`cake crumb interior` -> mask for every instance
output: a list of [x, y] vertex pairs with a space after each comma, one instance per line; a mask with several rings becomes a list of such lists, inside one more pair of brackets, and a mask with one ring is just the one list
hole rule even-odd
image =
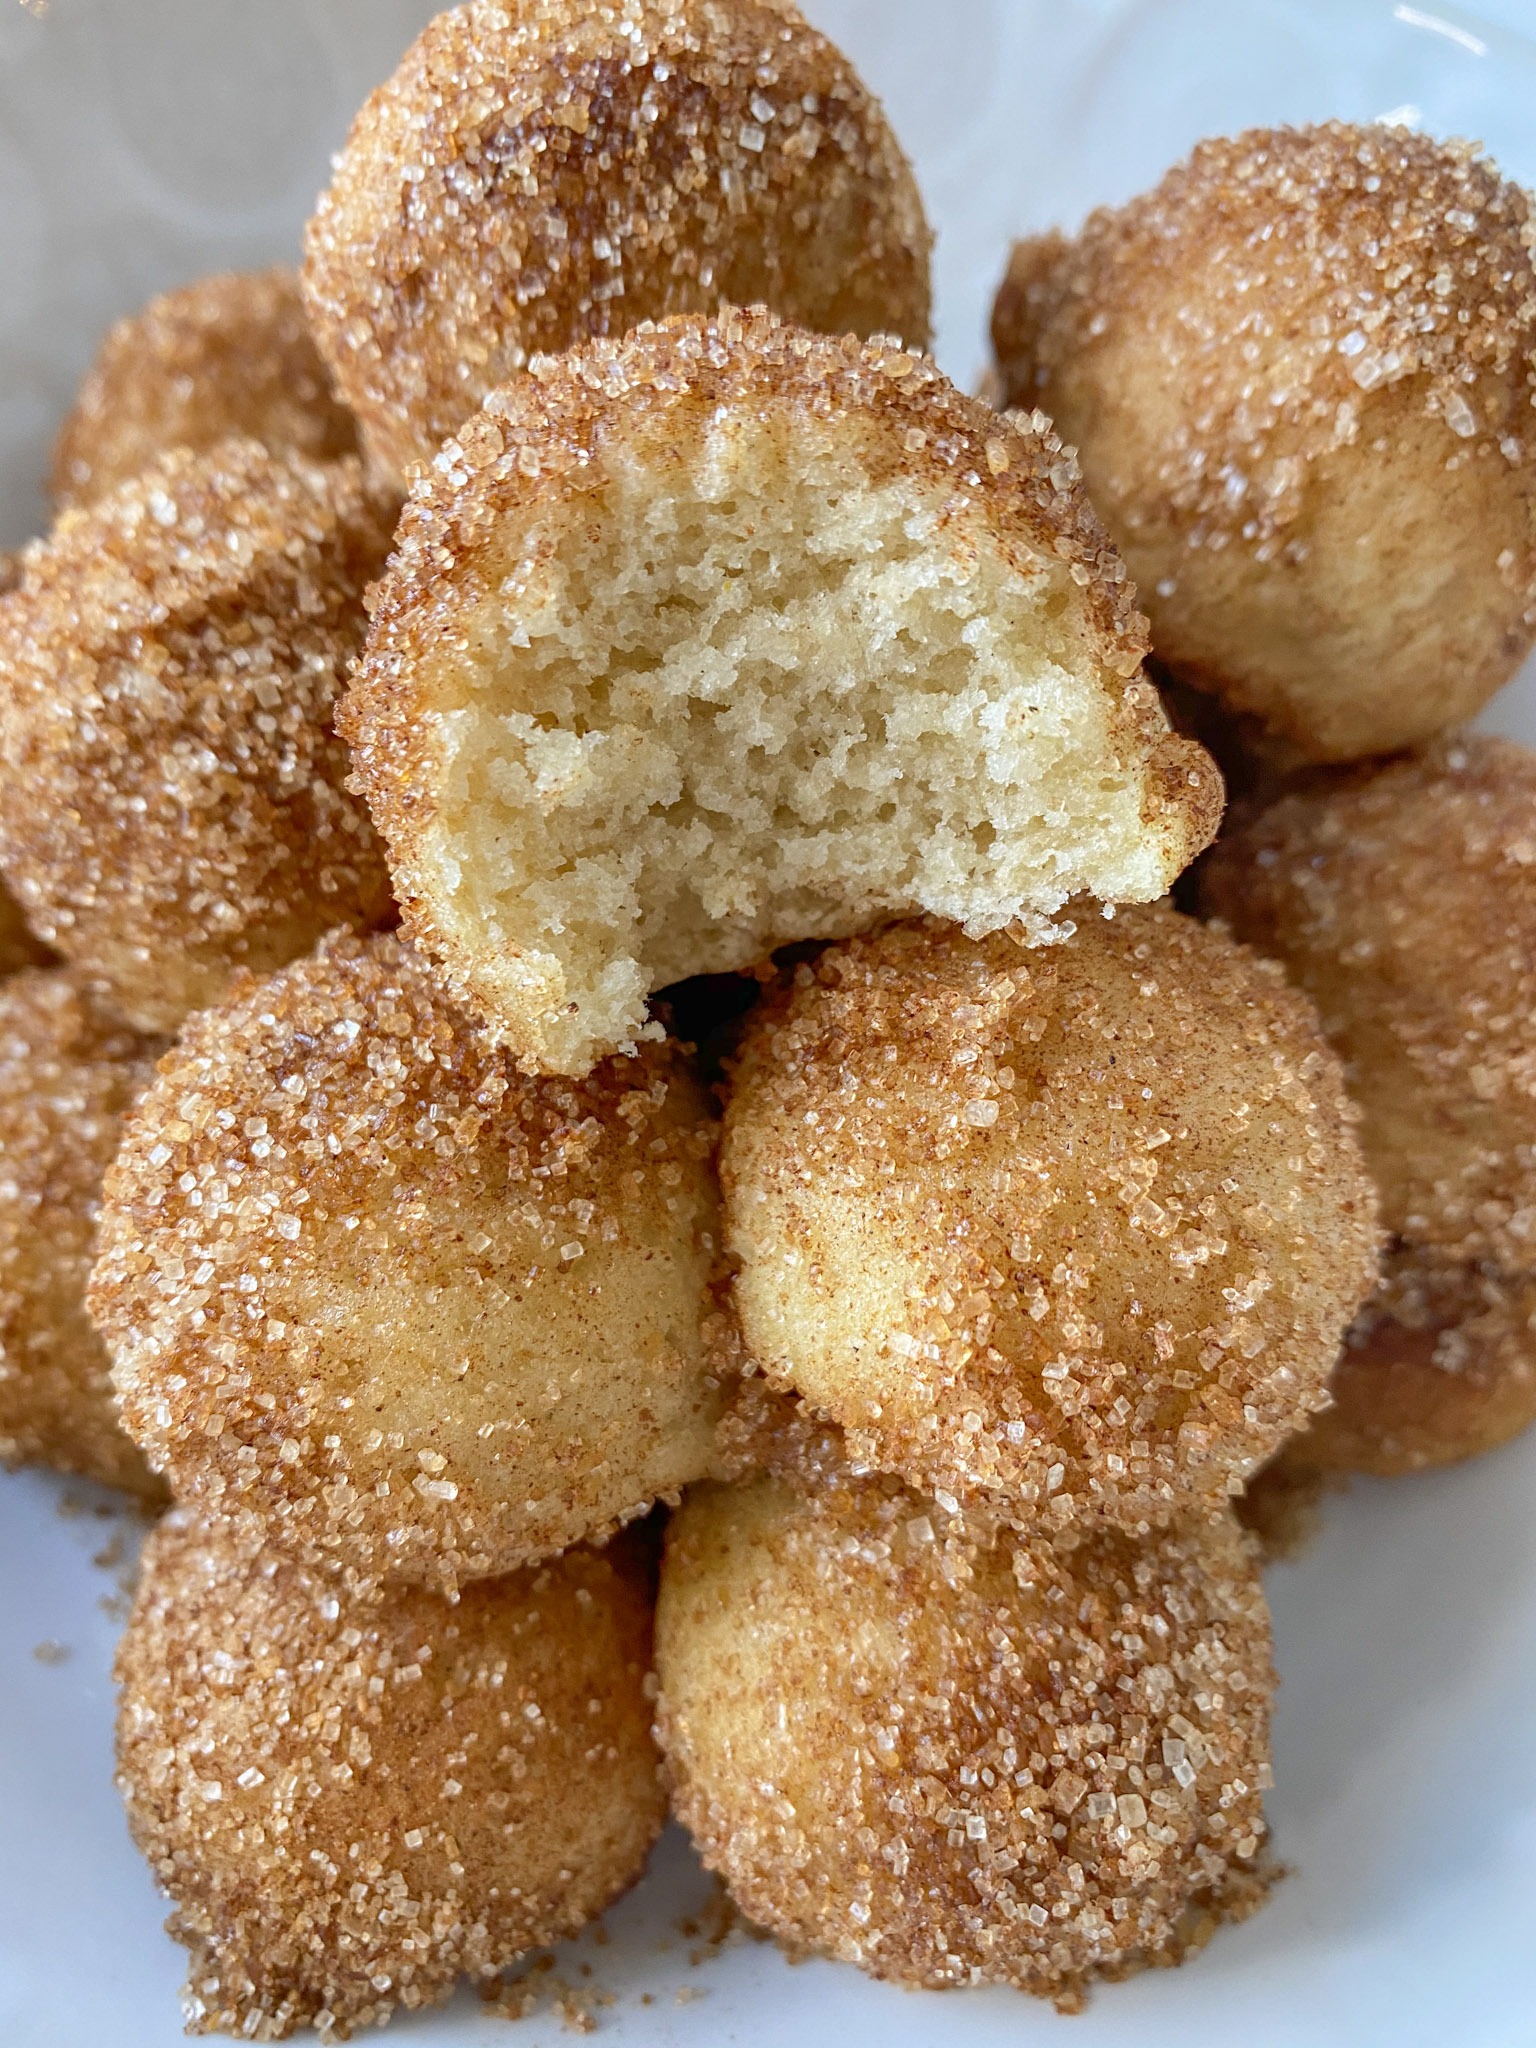
[[442, 773], [429, 855], [448, 884], [451, 920], [498, 947], [520, 987], [543, 984], [550, 1063], [578, 1070], [592, 1048], [645, 1037], [648, 993], [692, 974], [746, 968], [788, 938], [843, 936], [887, 915], [934, 912], [978, 935], [1023, 918], [1034, 938], [1075, 893], [1130, 900], [1161, 893], [1160, 848], [1144, 826], [1144, 764], [1122, 758], [1112, 728], [1123, 683], [1095, 660], [1067, 563], [977, 548], [952, 500], [901, 475], [873, 480], [847, 452], [738, 418], [716, 420], [672, 478], [650, 454], [610, 453], [596, 489], [516, 530], [466, 629], [440, 657]]

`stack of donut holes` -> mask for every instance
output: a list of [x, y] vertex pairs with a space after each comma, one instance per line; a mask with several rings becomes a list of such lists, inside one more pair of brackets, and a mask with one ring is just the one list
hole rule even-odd
[[1094, 1981], [1176, 1961], [1265, 1900], [1272, 1653], [1259, 1565], [1331, 1475], [1403, 1473], [1493, 1449], [1536, 1417], [1536, 756], [1465, 729], [1536, 639], [1534, 207], [1476, 150], [1390, 126], [1282, 129], [1204, 143], [1150, 194], [1014, 249], [995, 306], [992, 405], [959, 393], [928, 360], [930, 236], [910, 166], [853, 68], [783, 0], [474, 0], [434, 20], [357, 118], [293, 270], [205, 278], [111, 332], [57, 441], [54, 527], [0, 569], [0, 1455], [128, 1487], [156, 1515], [119, 1661], [118, 1775], [134, 1833], [171, 1901], [195, 2030], [344, 2037], [579, 1930], [637, 1878], [670, 1808], [744, 1912], [784, 1942], [910, 1985], [1008, 1984], [1074, 2009]]

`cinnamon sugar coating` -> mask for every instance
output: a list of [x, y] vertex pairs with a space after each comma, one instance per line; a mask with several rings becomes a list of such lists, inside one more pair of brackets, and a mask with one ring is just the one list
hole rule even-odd
[[205, 454], [174, 450], [88, 508], [63, 513], [49, 538], [27, 549], [21, 585], [0, 601], [0, 865], [35, 931], [104, 989], [137, 1026], [172, 1031], [190, 1009], [217, 999], [236, 965], [267, 970], [297, 956], [333, 925], [378, 923], [391, 909], [387, 873], [363, 805], [346, 791], [347, 755], [331, 724], [335, 702], [365, 626], [361, 596], [389, 549], [391, 508], [365, 488], [355, 459], [321, 467], [234, 439]]
[[1284, 1449], [1280, 1464], [1296, 1473], [1362, 1471], [1385, 1477], [1454, 1463], [1496, 1448], [1536, 1422], [1536, 1274], [1507, 1274], [1488, 1264], [1467, 1265], [1418, 1251], [1400, 1251], [1388, 1260], [1382, 1285], [1353, 1325], [1329, 1383], [1333, 1403]]
[[929, 233], [912, 173], [878, 105], [838, 51], [785, 0], [476, 0], [438, 15], [359, 114], [307, 233], [303, 286], [319, 343], [380, 464], [401, 473], [432, 456], [486, 395], [536, 356], [672, 314], [763, 302], [804, 326], [830, 333], [891, 333], [920, 348], [929, 341]]
[[279, 268], [261, 272], [215, 274], [162, 295], [110, 329], [55, 444], [51, 489], [60, 506], [89, 502], [142, 470], [155, 456], [177, 446], [205, 452], [232, 436], [251, 437], [271, 449], [325, 462], [357, 451], [356, 424], [337, 400], [307, 324], [295, 271]]
[[528, 1065], [573, 1073], [647, 1033], [646, 994], [683, 977], [753, 966], [778, 944], [863, 929], [882, 916], [927, 908], [986, 931], [1019, 917], [1039, 927], [1077, 891], [1131, 901], [1158, 896], [1216, 830], [1221, 781], [1202, 749], [1173, 735], [1141, 666], [1146, 633], [1122, 566], [1083, 496], [1074, 463], [1042, 417], [1010, 424], [956, 391], [929, 362], [886, 346], [813, 336], [759, 310], [667, 322], [544, 361], [491, 396], [414, 488], [341, 724], [388, 852], [408, 929]]
[[1051, 236], [1018, 247], [998, 297], [992, 326], [1006, 402], [1044, 407], [1079, 452], [1089, 492], [1124, 554], [1150, 616], [1157, 653], [1185, 679], [1260, 721], [1315, 760], [1343, 760], [1415, 742], [1472, 715], [1515, 670], [1536, 633], [1536, 276], [1532, 200], [1475, 150], [1393, 126], [1330, 124], [1204, 141], [1149, 194], [1092, 216], [1074, 241]]
[[1090, 907], [1067, 942], [1027, 951], [1007, 932], [978, 941], [918, 923], [827, 949], [749, 1017], [728, 1098], [721, 1162], [736, 1301], [746, 1348], [765, 1373], [845, 1428], [853, 1457], [929, 1491], [1058, 1527], [1099, 1514], [1133, 1530], [1221, 1502], [1317, 1408], [1342, 1333], [1375, 1279], [1376, 1216], [1337, 1066], [1309, 1009], [1272, 966], [1160, 904], [1104, 918]]
[[11, 975], [0, 988], [0, 1462], [51, 1466], [153, 1497], [162, 1491], [119, 1423], [106, 1350], [87, 1316], [84, 1295], [94, 1253], [102, 1180], [116, 1149], [124, 1118], [152, 1076], [156, 1045], [109, 1016], [69, 970], [28, 968]]
[[[717, 1426], [713, 1480], [738, 1481], [767, 1476], [783, 1481], [798, 1492], [813, 1492], [869, 1476], [869, 1467], [853, 1459], [844, 1430], [822, 1417], [789, 1390], [771, 1384], [749, 1364], [731, 1386]], [[961, 1509], [952, 1510], [957, 1525], [992, 1532], [999, 1524], [983, 1510]]]
[[1227, 1511], [1137, 1540], [1104, 1527], [1051, 1540], [1039, 1527], [981, 1543], [942, 1508], [890, 1480], [847, 1476], [801, 1490], [778, 1479], [697, 1489], [669, 1524], [657, 1618], [658, 1728], [678, 1814], [741, 1908], [786, 1941], [909, 1985], [1009, 1984], [1077, 2009], [1089, 1981], [1179, 1961], [1222, 1921], [1250, 1913], [1265, 1897], [1261, 1788], [1269, 1783], [1268, 1724], [1273, 1685], [1268, 1616], [1251, 1548]]
[[1201, 907], [1258, 950], [1276, 959], [1316, 1003], [1324, 1031], [1345, 1062], [1347, 1086], [1362, 1112], [1360, 1138], [1381, 1198], [1384, 1221], [1407, 1245], [1435, 1249], [1444, 1259], [1493, 1262], [1508, 1273], [1536, 1271], [1536, 800], [1536, 752], [1504, 739], [1459, 733], [1407, 757], [1298, 786], [1218, 845], [1200, 876]]
[[338, 938], [270, 981], [240, 977], [224, 1005], [192, 1019], [130, 1124], [109, 1182], [90, 1307], [111, 1348], [127, 1426], [178, 1495], [241, 1532], [356, 1582], [419, 1581], [443, 1587], [510, 1569], [609, 1530], [708, 1470], [726, 1330], [713, 1293], [719, 1231], [709, 1108], [673, 1047], [605, 1065], [580, 1083], [530, 1080], [443, 996], [424, 962], [394, 938]]
[[222, 1526], [175, 1511], [149, 1537], [135, 1608], [118, 1651], [117, 1773], [133, 1834], [174, 1906], [169, 1929], [191, 1952], [183, 2001], [189, 2031], [273, 2041], [311, 2024], [325, 2042], [449, 1996], [460, 1975], [491, 1977], [527, 1951], [574, 1933], [636, 1879], [665, 1817], [646, 1688], [651, 1636], [651, 1571], [628, 1545], [574, 1550], [545, 1566], [470, 1587], [454, 1605], [416, 1589], [360, 1600], [270, 1554], [247, 1557]]

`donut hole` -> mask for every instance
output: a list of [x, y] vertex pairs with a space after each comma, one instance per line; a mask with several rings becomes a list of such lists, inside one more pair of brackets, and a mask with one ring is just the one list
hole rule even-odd
[[842, 432], [820, 435], [736, 414], [656, 445], [604, 450], [599, 485], [504, 525], [466, 628], [432, 656], [431, 699], [440, 706], [435, 812], [423, 849], [443, 936], [472, 944], [516, 1012], [542, 1012], [541, 1063], [576, 1072], [601, 1048], [649, 1035], [647, 993], [681, 978], [748, 967], [785, 939], [842, 936], [886, 915], [924, 909], [983, 934], [1026, 916], [1036, 931], [1077, 892], [1137, 901], [1166, 886], [1167, 846], [1146, 821], [1147, 762], [1123, 737], [1125, 678], [1107, 674], [1064, 560], [1000, 543], [957, 493], [902, 473], [872, 476]]
[[176, 1492], [252, 1542], [359, 1584], [426, 1583], [444, 1592], [602, 1536], [711, 1469], [721, 1375], [735, 1354], [715, 1283], [720, 1227], [711, 1106], [684, 1058], [671, 1047], [604, 1064], [583, 1086], [517, 1074], [511, 1055], [449, 1003], [426, 964], [394, 937], [334, 937], [283, 974], [247, 984], [189, 1025], [125, 1130], [103, 1199], [89, 1312], [109, 1348], [124, 1423]]
[[1361, 1471], [1385, 1477], [1446, 1465], [1492, 1450], [1536, 1423], [1536, 1278], [1483, 1263], [1462, 1263], [1403, 1246], [1386, 1262], [1382, 1286], [1355, 1321], [1329, 1381], [1333, 1403], [1285, 1448], [1284, 1463], [1291, 1473]]
[[[657, 1724], [677, 1816], [742, 1913], [799, 1952], [817, 1951], [907, 1986], [1006, 1984], [1077, 2007], [1090, 1980], [1177, 1961], [1222, 1922], [1260, 1905], [1273, 1875], [1260, 1855], [1273, 1679], [1268, 1615], [1254, 1557], [1225, 1511], [1132, 1539], [1099, 1527], [1062, 1546], [1037, 1527], [982, 1540], [936, 1501], [823, 1464], [817, 1477], [695, 1488], [667, 1528], [656, 1624]], [[1158, 1856], [1135, 1856], [1128, 1790], [1151, 1819]]]
[[1211, 1512], [1318, 1409], [1345, 1330], [1375, 1282], [1378, 1237], [1372, 1192], [1347, 1111], [1342, 1075], [1305, 1000], [1223, 934], [1159, 905], [1085, 918], [1068, 942], [1024, 954], [1003, 934], [980, 940], [917, 922], [827, 948], [754, 1011], [736, 1048], [719, 1155], [733, 1299], [744, 1349], [767, 1379], [846, 1432], [849, 1455], [932, 1496], [992, 1504], [1057, 1525], [1098, 1518], [1134, 1531], [1184, 1512]]

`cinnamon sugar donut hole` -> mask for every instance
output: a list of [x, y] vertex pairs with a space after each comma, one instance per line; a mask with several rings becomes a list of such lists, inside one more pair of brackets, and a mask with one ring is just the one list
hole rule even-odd
[[887, 346], [814, 336], [764, 313], [723, 311], [576, 348], [494, 392], [412, 493], [341, 724], [389, 857], [408, 929], [530, 1068], [575, 1073], [651, 1034], [647, 996], [683, 978], [753, 967], [778, 945], [858, 931], [883, 917], [928, 909], [984, 932], [1021, 919], [1039, 935], [1074, 893], [1136, 901], [1158, 896], [1216, 830], [1221, 780], [1201, 748], [1174, 735], [1141, 668], [1146, 636], [1122, 567], [1083, 497], [1072, 460], [1043, 419], [1011, 425], [956, 391], [931, 363]]
[[1258, 1474], [1235, 1505], [1240, 1521], [1259, 1539], [1266, 1558], [1285, 1557], [1303, 1548], [1317, 1530], [1324, 1498], [1356, 1472], [1388, 1479], [1458, 1463], [1497, 1449], [1536, 1423], [1536, 1275], [1507, 1274], [1490, 1264], [1449, 1261], [1433, 1253], [1399, 1246], [1385, 1258], [1382, 1284], [1352, 1325], [1330, 1380], [1330, 1403]]
[[430, 458], [489, 392], [535, 357], [666, 315], [760, 302], [818, 332], [894, 335], [921, 349], [929, 341], [929, 233], [912, 173], [878, 105], [841, 54], [782, 0], [474, 0], [437, 16], [360, 113], [307, 233], [303, 285], [318, 341], [382, 468], [400, 473]]
[[1179, 1961], [1225, 1920], [1246, 1916], [1266, 1896], [1261, 1789], [1269, 1783], [1268, 1722], [1274, 1683], [1267, 1612], [1252, 1550], [1227, 1511], [1137, 1540], [1105, 1527], [1053, 1542], [1039, 1526], [983, 1540], [944, 1508], [886, 1479], [793, 1485], [776, 1478], [694, 1490], [668, 1526], [657, 1619], [658, 1721], [677, 1813], [742, 1910], [794, 1948], [816, 1950], [906, 1985], [1009, 1984], [1077, 2010], [1091, 1981]]
[[0, 865], [35, 932], [104, 989], [129, 1020], [145, 1030], [173, 1031], [190, 1009], [217, 999], [235, 966], [270, 969], [303, 953], [331, 926], [378, 924], [392, 909], [383, 857], [361, 802], [347, 792], [348, 756], [331, 723], [336, 699], [364, 632], [363, 590], [388, 553], [392, 509], [365, 487], [356, 460], [320, 466], [234, 439], [207, 453], [172, 451], [86, 509], [64, 512], [50, 537], [26, 550], [22, 583], [0, 602]]
[[1218, 1506], [1317, 1408], [1344, 1329], [1375, 1281], [1378, 1228], [1337, 1065], [1307, 1005], [1273, 966], [1161, 904], [1104, 916], [1086, 906], [1070, 940], [1030, 952], [1005, 932], [981, 940], [916, 923], [826, 949], [748, 1018], [727, 1104], [721, 1168], [744, 1347], [767, 1376], [846, 1429], [851, 1455], [929, 1492], [1055, 1527], [1100, 1516], [1133, 1530]]
[[1530, 198], [1473, 149], [1394, 126], [1332, 123], [1203, 142], [1150, 193], [1091, 216], [1078, 237], [1045, 236], [1016, 249], [994, 311], [993, 334], [1006, 403], [1043, 407], [1079, 454], [1088, 490], [1128, 565], [1150, 617], [1156, 651], [1178, 674], [1316, 760], [1346, 760], [1416, 742], [1472, 715], [1514, 672], [1536, 635], [1536, 224]]
[[193, 1018], [131, 1121], [109, 1180], [90, 1307], [111, 1348], [126, 1424], [178, 1495], [243, 1533], [357, 1582], [417, 1581], [443, 1588], [511, 1569], [613, 1529], [709, 1469], [727, 1332], [714, 1295], [719, 1229], [709, 1106], [674, 1047], [606, 1064], [581, 1082], [531, 1080], [443, 995], [425, 963], [393, 937], [338, 937], [270, 981], [240, 977], [223, 1005]]
[[58, 505], [86, 504], [140, 471], [155, 457], [177, 446], [205, 452], [232, 436], [250, 437], [272, 450], [326, 462], [357, 451], [356, 423], [335, 398], [328, 374], [309, 331], [295, 271], [281, 267], [263, 272], [216, 274], [166, 293], [110, 329], [57, 439], [51, 486]]
[[1398, 760], [1310, 778], [1241, 826], [1213, 853], [1198, 882], [1202, 908], [1277, 961], [1312, 996], [1362, 1114], [1360, 1136], [1394, 1241], [1382, 1288], [1353, 1327], [1331, 1383], [1334, 1401], [1284, 1453], [1285, 1470], [1405, 1472], [1490, 1450], [1536, 1419], [1536, 1105], [1536, 753], [1509, 740], [1454, 733]]
[[69, 970], [27, 968], [0, 984], [0, 1462], [50, 1466], [158, 1499], [163, 1490], [120, 1425], [105, 1347], [87, 1316], [84, 1294], [93, 1259], [103, 1177], [115, 1154], [124, 1118], [151, 1079], [157, 1046], [109, 1015]]
[[1360, 1139], [1381, 1197], [1383, 1221], [1402, 1241], [1451, 1260], [1492, 1262], [1506, 1273], [1536, 1272], [1536, 787], [1536, 752], [1507, 740], [1469, 733], [1448, 736], [1404, 758], [1311, 779], [1241, 825], [1212, 852], [1199, 877], [1200, 907], [1257, 950], [1275, 959], [1316, 1004], [1324, 1032], [1343, 1059], [1349, 1091], [1362, 1112]]
[[1299, 1471], [1362, 1472], [1388, 1477], [1457, 1462], [1493, 1450], [1536, 1423], [1536, 1274], [1504, 1274], [1491, 1265], [1448, 1262], [1415, 1250], [1389, 1257], [1382, 1285], [1352, 1327], [1329, 1384], [1333, 1401], [1281, 1454], [1285, 1467]]
[[469, 1587], [454, 1605], [417, 1589], [362, 1600], [270, 1553], [252, 1560], [221, 1525], [173, 1511], [148, 1539], [135, 1605], [118, 1652], [117, 1774], [132, 1831], [173, 1907], [169, 1929], [191, 1952], [184, 2002], [190, 2031], [272, 2041], [312, 2024], [326, 2041], [448, 1997], [461, 1975], [491, 1978], [526, 1952], [576, 1932], [636, 1880], [665, 1817], [648, 1701], [652, 1596], [649, 1564], [625, 1541], [600, 1554], [580, 1547], [542, 1567]]

